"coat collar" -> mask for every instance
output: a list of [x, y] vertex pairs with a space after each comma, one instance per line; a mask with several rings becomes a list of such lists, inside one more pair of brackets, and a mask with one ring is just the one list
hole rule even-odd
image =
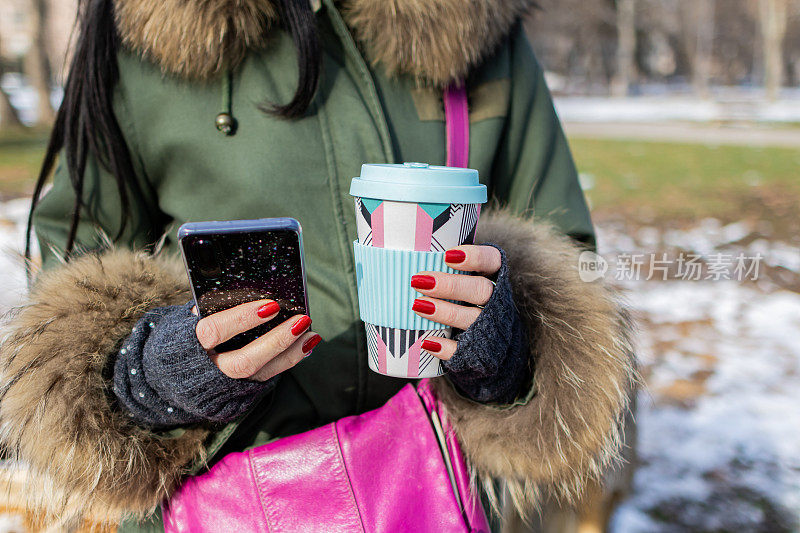
[[[494, 49], [518, 19], [534, 4], [532, 0], [351, 0], [343, 0], [341, 9], [343, 16], [373, 65], [381, 65], [390, 75], [405, 74], [413, 76], [419, 83], [440, 86], [465, 77], [470, 69]], [[122, 42], [129, 48], [159, 64], [164, 72], [182, 78], [200, 80], [213, 78], [223, 70], [238, 65], [249, 49], [266, 47], [268, 30], [277, 21], [278, 13], [275, 0], [115, 0], [115, 18]]]

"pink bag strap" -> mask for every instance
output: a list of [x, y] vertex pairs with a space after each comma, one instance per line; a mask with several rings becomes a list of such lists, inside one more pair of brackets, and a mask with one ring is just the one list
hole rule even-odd
[[447, 157], [446, 166], [466, 168], [469, 164], [469, 118], [467, 94], [465, 85], [459, 81], [445, 88], [443, 94], [446, 126], [447, 148]]
[[[490, 531], [487, 519], [477, 493], [473, 492], [470, 482], [470, 474], [466, 461], [455, 433], [440, 403], [433, 392], [430, 382], [432, 378], [424, 378], [417, 383], [416, 391], [425, 407], [437, 437], [440, 441], [440, 445], [444, 460], [459, 507], [468, 523], [474, 527], [470, 531]], [[436, 379], [444, 379], [440, 377]]]

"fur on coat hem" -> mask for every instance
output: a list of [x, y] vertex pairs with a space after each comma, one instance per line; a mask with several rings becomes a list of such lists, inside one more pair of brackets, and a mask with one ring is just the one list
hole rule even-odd
[[[74, 509], [78, 501], [87, 511], [109, 517], [124, 512], [142, 515], [149, 512], [174, 489], [191, 464], [202, 458], [208, 430], [194, 427], [175, 439], [163, 439], [136, 426], [113, 405], [103, 372], [118, 343], [148, 308], [183, 303], [191, 296], [180, 261], [122, 250], [86, 255], [41, 274], [26, 303], [14, 312], [0, 348], [0, 443], [57, 487], [45, 509]], [[526, 513], [547, 493], [574, 501], [588, 479], [597, 478], [618, 455], [622, 420], [635, 374], [627, 317], [611, 290], [599, 282], [583, 283], [577, 273], [578, 248], [567, 238], [545, 226], [487, 210], [479, 222], [477, 242], [494, 242], [506, 250], [516, 302], [530, 333], [536, 395], [526, 404], [503, 409], [473, 402], [457, 394], [447, 378], [431, 382], [476, 477], [481, 479], [491, 498], [491, 478], [505, 479], [519, 511]]]
[[[390, 75], [405, 74], [413, 76], [419, 83], [442, 86], [465, 77], [470, 69], [490, 53], [509, 32], [513, 24], [535, 4], [533, 0], [346, 0], [341, 3], [344, 17], [373, 64], [381, 64]], [[123, 44], [158, 64], [164, 72], [186, 79], [203, 80], [217, 76], [226, 69], [235, 68], [243, 59], [248, 50], [262, 48], [267, 45], [269, 30], [279, 18], [276, 0], [114, 0], [116, 25]]]
[[501, 408], [474, 402], [456, 393], [447, 379], [433, 379], [432, 388], [445, 407], [445, 416], [452, 425], [475, 478], [484, 486], [494, 508], [498, 511], [499, 503], [492, 484], [493, 477], [504, 480], [517, 510], [524, 516], [539, 506], [543, 498], [554, 497], [562, 502], [575, 503], [588, 480], [597, 479], [620, 458], [623, 424], [631, 394], [638, 380], [631, 341], [632, 326], [628, 314], [611, 288], [598, 281], [585, 283], [578, 276], [578, 258], [581, 250], [569, 239], [544, 224], [526, 222], [501, 211], [481, 216], [475, 242], [493, 242], [507, 252], [515, 302], [527, 326], [530, 342], [535, 394], [527, 404]]
[[57, 515], [79, 508], [99, 516], [118, 517], [123, 512], [143, 515], [151, 512], [159, 501], [173, 490], [190, 462], [203, 457], [206, 429], [192, 427], [176, 438], [164, 439], [133, 424], [123, 411], [112, 406], [113, 393], [107, 389], [111, 382], [103, 377], [110, 356], [147, 308], [183, 303], [191, 297], [181, 265], [142, 253], [119, 250], [87, 255], [42, 273], [24, 304], [13, 311], [0, 348], [0, 443], [13, 457], [26, 463], [34, 485], [52, 483], [55, 491], [29, 491], [31, 508]]

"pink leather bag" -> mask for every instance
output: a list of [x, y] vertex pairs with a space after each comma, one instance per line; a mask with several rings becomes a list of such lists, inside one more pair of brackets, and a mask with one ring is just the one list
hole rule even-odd
[[163, 507], [165, 530], [169, 532], [388, 532], [409, 531], [438, 533], [487, 532], [491, 529], [476, 493], [470, 491], [466, 466], [453, 432], [442, 428], [436, 402], [425, 379], [416, 389], [409, 383], [382, 407], [358, 416], [350, 416], [308, 432], [284, 438], [245, 452], [229, 454], [206, 473], [189, 478]]
[[[166, 532], [326, 532], [393, 532], [406, 531], [438, 533], [489, 532], [490, 527], [477, 494], [470, 490], [467, 467], [454, 433], [442, 424], [437, 402], [430, 389], [428, 380], [421, 380], [416, 389], [409, 383], [380, 408], [360, 415], [348, 417], [304, 433], [280, 439], [245, 452], [229, 454], [204, 474], [188, 478], [162, 508]], [[448, 166], [467, 167], [469, 156], [469, 121], [466, 89], [461, 85], [448, 87], [444, 92]]]

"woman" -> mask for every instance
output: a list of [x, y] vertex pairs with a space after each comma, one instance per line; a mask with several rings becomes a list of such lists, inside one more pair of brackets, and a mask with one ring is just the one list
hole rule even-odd
[[[522, 508], [548, 492], [571, 501], [587, 479], [599, 476], [619, 447], [619, 428], [633, 371], [624, 316], [610, 291], [598, 283], [582, 283], [576, 273], [578, 243], [593, 246], [593, 230], [572, 160], [546, 87], [519, 21], [531, 1], [373, 0], [84, 0], [81, 5], [79, 42], [41, 178], [47, 177], [60, 150], [53, 187], [31, 211], [46, 268], [10, 325], [12, 332], [2, 347], [3, 391], [0, 417], [5, 445], [55, 484], [58, 493], [87, 510], [148, 515], [186, 476], [228, 454], [380, 406], [408, 381], [368, 372], [364, 333], [358, 315], [351, 249], [356, 227], [348, 185], [362, 163], [417, 161], [444, 164], [445, 138], [441, 88], [464, 81], [470, 94], [470, 163], [503, 211], [482, 214], [476, 242], [495, 246], [461, 247], [461, 268], [499, 277], [481, 302], [503, 310], [490, 318], [476, 306], [461, 306], [457, 326], [485, 340], [484, 348], [463, 348], [454, 341], [435, 352], [452, 372], [434, 382], [472, 468], [485, 478], [504, 478]], [[314, 331], [301, 316], [281, 327], [283, 337], [251, 358], [227, 365], [212, 348], [227, 337], [271, 315], [266, 301], [199, 321], [192, 315], [187, 284], [175, 252], [175, 228], [185, 221], [255, 218], [292, 215], [303, 223]], [[204, 378], [182, 397], [174, 380], [155, 378], [192, 364]], [[421, 300], [438, 305], [452, 293], [420, 289]], [[133, 251], [155, 246], [162, 249], [156, 256]], [[534, 213], [558, 229], [530, 222]], [[116, 249], [107, 249], [105, 235], [116, 240]], [[448, 323], [423, 306], [424, 315]]]

